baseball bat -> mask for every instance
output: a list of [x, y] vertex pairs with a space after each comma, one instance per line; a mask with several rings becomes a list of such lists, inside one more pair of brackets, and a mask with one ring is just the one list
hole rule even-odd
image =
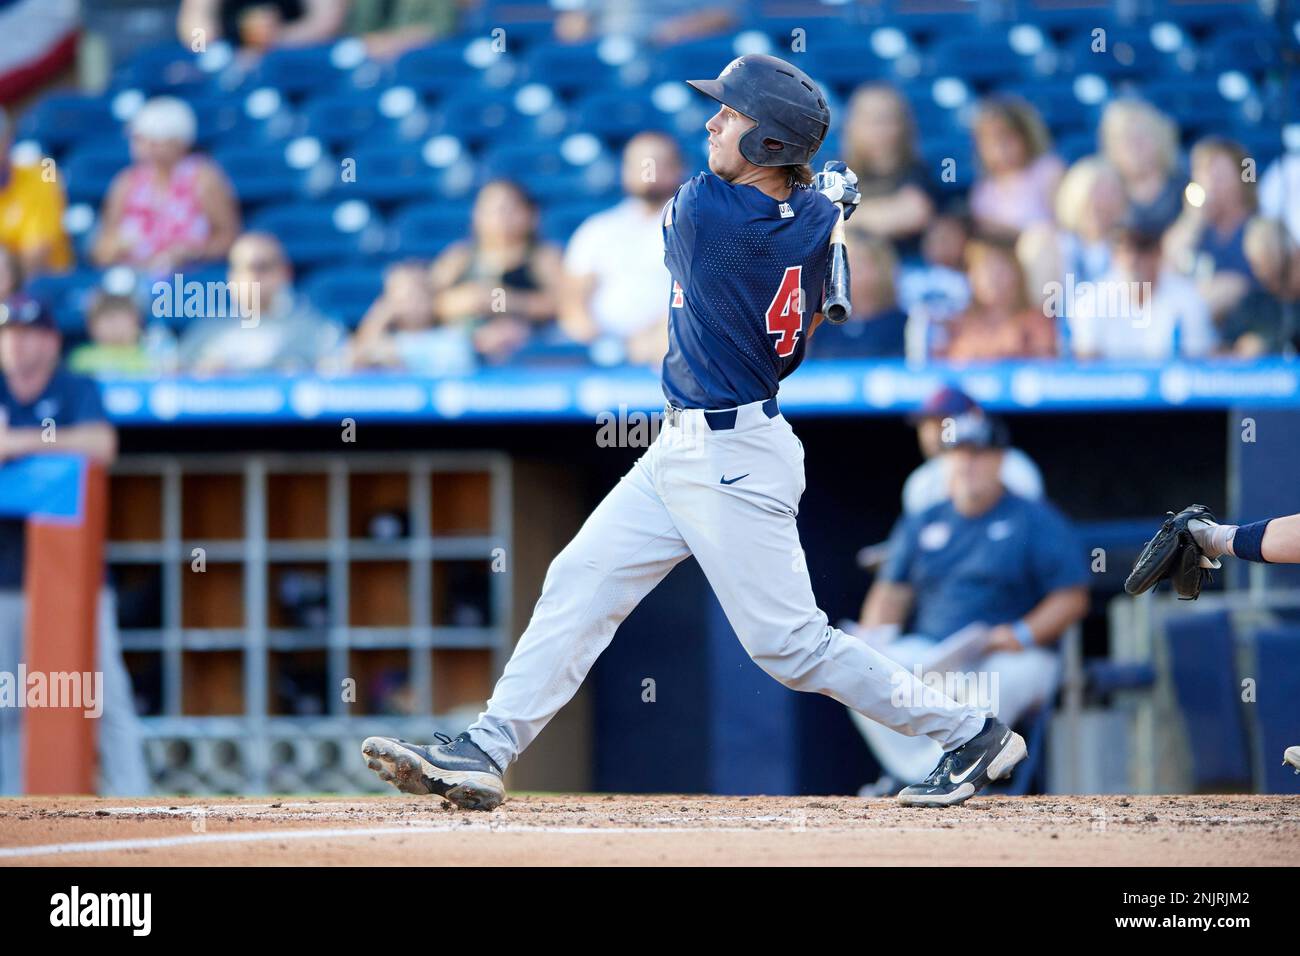
[[830, 237], [830, 258], [823, 311], [825, 318], [833, 324], [841, 324], [846, 321], [851, 313], [850, 290], [850, 273], [847, 250], [843, 208], [839, 207], [839, 215]]

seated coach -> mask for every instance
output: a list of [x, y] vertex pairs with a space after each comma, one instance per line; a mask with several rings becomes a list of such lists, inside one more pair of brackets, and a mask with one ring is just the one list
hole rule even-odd
[[[860, 634], [910, 670], [921, 669], [923, 682], [943, 681], [943, 689], [989, 710], [1011, 727], [1054, 693], [1060, 672], [1054, 644], [1088, 611], [1087, 557], [1067, 520], [1048, 502], [1023, 498], [1007, 490], [1001, 477], [1008, 440], [1005, 424], [993, 417], [971, 412], [955, 418], [941, 451], [947, 460], [951, 497], [915, 514], [904, 514], [891, 534], [886, 559], [864, 602]], [[907, 737], [851, 714], [887, 776], [865, 792], [888, 792], [923, 779], [941, 758], [940, 747], [927, 737]]]
[[[0, 466], [17, 458], [46, 453], [79, 454], [108, 466], [117, 454], [117, 436], [102, 407], [98, 387], [92, 379], [67, 371], [60, 362], [61, 336], [50, 313], [39, 301], [19, 294], [0, 304]], [[98, 614], [98, 668], [103, 675], [100, 724], [98, 732], [102, 794], [135, 795], [149, 792], [150, 784], [144, 759], [141, 729], [134, 710], [130, 682], [119, 650], [113, 595], [107, 587], [100, 594]], [[24, 594], [25, 524], [22, 520], [0, 519], [0, 673], [17, 675], [24, 656], [25, 599]], [[0, 796], [23, 793], [24, 759], [22, 740], [22, 708], [0, 707]]]

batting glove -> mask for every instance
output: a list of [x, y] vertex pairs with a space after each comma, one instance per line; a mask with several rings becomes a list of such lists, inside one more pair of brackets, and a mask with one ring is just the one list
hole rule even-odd
[[1222, 564], [1217, 559], [1228, 551], [1238, 526], [1234, 525], [1220, 524], [1201, 518], [1189, 520], [1187, 527], [1203, 554], [1200, 562], [1202, 567], [1219, 568]]
[[821, 172], [817, 173], [814, 178], [814, 187], [833, 202], [840, 204], [844, 211], [844, 217], [847, 221], [859, 204], [861, 197], [857, 188], [858, 176], [841, 161], [828, 161]]

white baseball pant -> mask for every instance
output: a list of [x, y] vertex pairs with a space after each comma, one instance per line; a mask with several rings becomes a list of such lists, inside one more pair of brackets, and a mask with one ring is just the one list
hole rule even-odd
[[669, 416], [655, 441], [599, 506], [550, 566], [531, 620], [478, 720], [469, 728], [470, 737], [503, 768], [516, 759], [575, 692], [626, 616], [684, 557], [695, 555], [742, 645], [761, 669], [795, 690], [822, 693], [903, 734], [923, 736], [944, 751], [961, 745], [980, 732], [985, 714], [945, 697], [920, 705], [896, 706], [896, 689], [916, 681], [904, 668], [834, 627], [817, 607], [799, 540], [796, 516], [804, 486], [803, 447], [782, 415], [768, 416], [761, 402], [737, 408], [734, 428], [713, 431], [702, 410], [685, 410]]

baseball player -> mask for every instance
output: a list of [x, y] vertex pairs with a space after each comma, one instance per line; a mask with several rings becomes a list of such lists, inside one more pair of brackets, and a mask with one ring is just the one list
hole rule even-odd
[[369, 767], [404, 793], [440, 795], [461, 808], [491, 810], [504, 800], [503, 772], [572, 696], [627, 614], [681, 561], [694, 554], [740, 641], [758, 666], [790, 688], [824, 694], [903, 734], [928, 736], [944, 749], [930, 777], [898, 794], [905, 804], [960, 804], [991, 780], [1006, 776], [1027, 753], [1023, 739], [991, 716], [929, 690], [907, 670], [832, 626], [816, 604], [803, 560], [795, 516], [804, 488], [803, 447], [777, 406], [778, 382], [800, 365], [807, 339], [820, 321], [832, 229], [859, 199], [852, 172], [838, 162], [814, 179], [809, 164], [826, 135], [831, 117], [821, 91], [801, 70], [775, 57], [748, 54], [729, 63], [715, 80], [690, 81], [691, 86], [720, 104], [707, 123], [709, 168], [682, 185], [663, 210], [664, 257], [673, 281], [667, 291], [669, 350], [663, 364], [664, 426], [653, 444], [601, 503], [549, 569], [533, 615], [480, 718], [463, 734], [424, 746], [383, 737], [368, 737], [362, 748]]
[[[1207, 511], [1204, 517], [1192, 517], [1187, 522], [1187, 527], [1204, 556], [1213, 566], [1218, 567], [1218, 559], [1225, 555], [1262, 563], [1300, 563], [1300, 514], [1269, 519], [1242, 526], [1217, 523]], [[1300, 746], [1291, 746], [1284, 752], [1284, 762], [1300, 773]], [[1191, 506], [1184, 514], [1198, 506]]]

